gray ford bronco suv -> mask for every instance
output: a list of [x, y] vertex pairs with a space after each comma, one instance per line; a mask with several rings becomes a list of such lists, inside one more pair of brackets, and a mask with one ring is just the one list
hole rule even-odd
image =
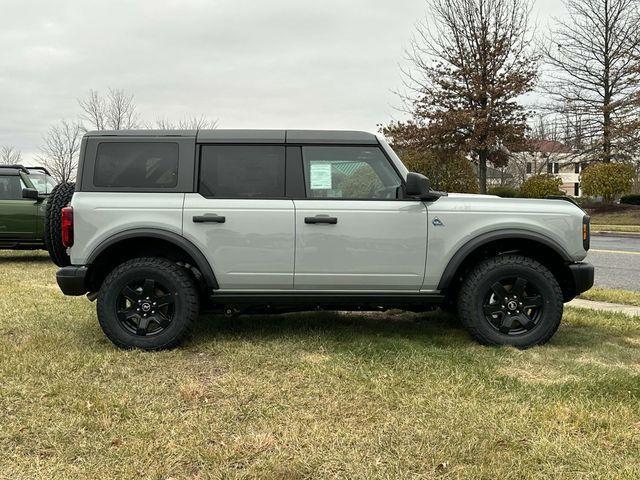
[[360, 131], [219, 130], [189, 131], [145, 131], [89, 132], [83, 138], [76, 186], [61, 186], [53, 199], [49, 222], [52, 258], [62, 267], [57, 274], [58, 285], [66, 295], [84, 295], [97, 300], [97, 317], [107, 337], [119, 347], [156, 350], [178, 345], [203, 308], [229, 315], [317, 310], [382, 310], [394, 308], [420, 312], [440, 306], [457, 307], [458, 316], [473, 337], [484, 344], [528, 347], [549, 341], [561, 322], [563, 304], [593, 285], [594, 268], [583, 261], [589, 247], [589, 217], [574, 203], [560, 199], [506, 199], [484, 195], [445, 194], [431, 190], [428, 179], [407, 169], [382, 137]]

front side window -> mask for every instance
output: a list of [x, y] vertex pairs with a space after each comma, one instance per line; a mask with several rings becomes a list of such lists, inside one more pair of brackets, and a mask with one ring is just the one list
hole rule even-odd
[[172, 188], [177, 186], [179, 152], [177, 143], [161, 142], [105, 142], [99, 143], [94, 173], [94, 186], [99, 187], [159, 188]]
[[303, 158], [307, 198], [363, 199], [398, 199], [401, 183], [400, 178], [387, 159], [378, 147], [325, 146], [303, 147]]
[[29, 177], [32, 183], [39, 193], [43, 195], [47, 195], [51, 193], [52, 189], [57, 185], [53, 178], [45, 174], [29, 174]]
[[202, 147], [200, 169], [199, 192], [206, 197], [229, 198], [281, 198], [285, 196], [285, 147], [269, 145], [262, 146], [256, 145], [208, 145]]
[[5, 176], [0, 176], [0, 200], [17, 200], [22, 199], [22, 190], [25, 186], [21, 179], [19, 175], [7, 175]]

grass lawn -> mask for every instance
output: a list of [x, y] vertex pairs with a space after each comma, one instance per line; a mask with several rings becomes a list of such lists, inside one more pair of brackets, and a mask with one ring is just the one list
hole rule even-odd
[[640, 226], [640, 206], [628, 205], [604, 205], [586, 209], [591, 217], [591, 225], [621, 226], [624, 225]]
[[0, 252], [0, 479], [90, 478], [95, 479], [140, 477], [158, 479], [248, 478], [306, 479], [317, 478], [514, 478], [640, 478], [640, 318], [569, 309], [560, 330], [548, 345], [526, 351], [480, 347], [444, 315], [368, 315], [302, 314], [269, 317], [203, 318], [191, 340], [182, 348], [168, 352], [117, 351], [105, 338], [98, 327], [93, 305], [83, 298], [63, 298], [54, 282], [54, 268], [43, 254]]
[[623, 290], [607, 289], [596, 287], [594, 287], [580, 295], [580, 298], [590, 300], [608, 302], [629, 305], [640, 306], [640, 292]]
[[608, 231], [615, 232], [625, 232], [640, 233], [640, 225], [611, 225], [595, 224], [591, 224], [591, 231], [594, 232]]

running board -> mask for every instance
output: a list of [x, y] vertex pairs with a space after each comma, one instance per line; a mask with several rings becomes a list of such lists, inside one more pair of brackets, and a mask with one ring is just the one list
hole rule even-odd
[[227, 307], [232, 306], [242, 310], [258, 307], [269, 310], [294, 309], [298, 311], [303, 310], [324, 310], [375, 311], [391, 309], [400, 309], [414, 311], [422, 311], [431, 310], [436, 306], [444, 302], [444, 295], [436, 294], [405, 293], [401, 294], [386, 293], [382, 294], [358, 293], [266, 293], [244, 293], [216, 292], [210, 298], [210, 303], [215, 307]]

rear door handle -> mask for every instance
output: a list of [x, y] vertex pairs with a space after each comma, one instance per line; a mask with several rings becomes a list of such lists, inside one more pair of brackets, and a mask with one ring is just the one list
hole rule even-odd
[[213, 215], [194, 216], [193, 218], [193, 222], [196, 223], [225, 223], [226, 219], [226, 217], [213, 214]]
[[316, 215], [318, 216], [310, 217], [305, 217], [305, 224], [337, 224], [338, 220], [337, 217], [332, 217], [324, 215]]

